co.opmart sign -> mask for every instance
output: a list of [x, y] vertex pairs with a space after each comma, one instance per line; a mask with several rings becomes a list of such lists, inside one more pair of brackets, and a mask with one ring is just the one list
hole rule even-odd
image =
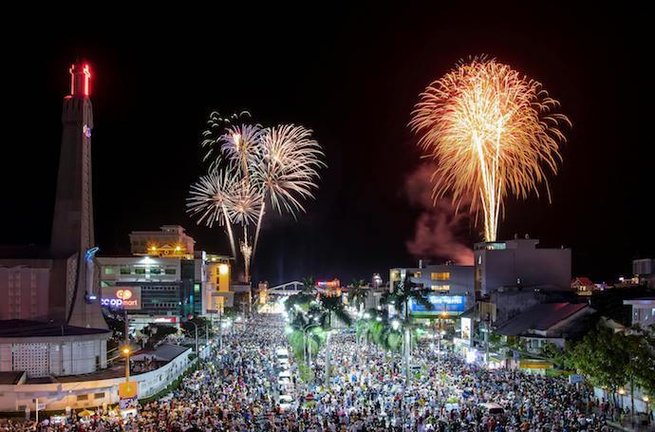
[[117, 308], [130, 310], [141, 309], [141, 287], [134, 287], [117, 286], [113, 287], [103, 287], [102, 290], [101, 305], [112, 308]]

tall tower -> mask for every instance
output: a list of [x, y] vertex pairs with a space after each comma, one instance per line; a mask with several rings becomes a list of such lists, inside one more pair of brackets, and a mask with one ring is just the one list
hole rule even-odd
[[89, 94], [90, 69], [88, 65], [76, 64], [70, 68], [71, 80], [71, 93], [64, 98], [62, 118], [63, 127], [56, 196], [51, 243], [51, 251], [54, 258], [66, 258], [79, 251], [85, 251], [94, 246], [92, 202], [91, 151], [91, 131], [93, 127], [93, 117], [92, 106]]
[[51, 318], [77, 326], [97, 328], [107, 328], [99, 304], [99, 294], [96, 287], [97, 277], [94, 266], [94, 256], [95, 252], [92, 195], [91, 152], [91, 133], [93, 126], [93, 115], [90, 97], [90, 85], [91, 73], [88, 64], [77, 63], [70, 67], [71, 81], [70, 94], [64, 98], [62, 117], [62, 138], [51, 241], [51, 253], [54, 261], [50, 287], [51, 309]]

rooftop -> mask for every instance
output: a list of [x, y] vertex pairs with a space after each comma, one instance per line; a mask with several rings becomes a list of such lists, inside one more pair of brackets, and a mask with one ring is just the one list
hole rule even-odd
[[587, 277], [577, 277], [573, 279], [572, 284], [576, 283], [581, 286], [592, 286], [595, 284]]
[[49, 248], [38, 245], [0, 245], [0, 259], [46, 259], [50, 258]]
[[[82, 381], [90, 381], [110, 379], [124, 377], [125, 373], [125, 364], [122, 358], [118, 361], [114, 362], [112, 366], [92, 373], [75, 375], [37, 378], [29, 378], [27, 382], [30, 384], [45, 383], [66, 383]], [[158, 352], [156, 360], [161, 362], [160, 365], [165, 364], [184, 352], [191, 349], [187, 347], [163, 344], [155, 351], [140, 351], [130, 358], [136, 361], [143, 359], [138, 357], [143, 354], [149, 357]], [[132, 376], [151, 371], [139, 371], [133, 370], [131, 373]]]
[[108, 333], [110, 331], [103, 329], [87, 328], [46, 322], [42, 322], [27, 320], [14, 319], [10, 320], [0, 320], [0, 338], [17, 338], [43, 337], [74, 336], [100, 334]]
[[146, 358], [150, 358], [154, 360], [159, 361], [168, 362], [172, 360], [189, 349], [190, 348], [182, 346], [176, 345], [166, 344], [162, 344], [154, 350], [141, 350], [134, 354], [131, 358], [135, 361], [145, 360]]
[[21, 379], [25, 373], [21, 371], [16, 372], [10, 371], [4, 371], [0, 373], [0, 385], [13, 385], [18, 384]]
[[547, 303], [536, 305], [528, 309], [523, 313], [511, 319], [497, 329], [498, 333], [508, 336], [517, 336], [525, 333], [529, 330], [536, 330], [545, 331], [574, 314], [589, 306], [584, 303], [573, 304], [571, 303]]

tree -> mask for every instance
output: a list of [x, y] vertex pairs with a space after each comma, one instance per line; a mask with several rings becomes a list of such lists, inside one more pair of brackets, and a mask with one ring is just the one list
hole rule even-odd
[[630, 354], [624, 350], [623, 340], [611, 329], [603, 326], [599, 326], [584, 336], [581, 342], [573, 346], [568, 355], [570, 363], [576, 370], [586, 376], [593, 385], [609, 389], [614, 396], [618, 388], [626, 384], [629, 380], [627, 365], [630, 360]]
[[186, 337], [191, 338], [195, 338], [196, 327], [192, 324], [195, 323], [197, 326], [198, 335], [203, 335], [207, 336], [206, 332], [211, 325], [210, 321], [207, 318], [199, 316], [193, 316], [193, 318], [189, 320], [183, 321], [181, 325], [183, 331]]
[[383, 297], [385, 302], [393, 304], [396, 309], [399, 309], [404, 318], [402, 325], [404, 336], [404, 351], [406, 386], [409, 386], [410, 378], [410, 366], [409, 362], [411, 343], [411, 317], [409, 311], [409, 304], [410, 300], [418, 303], [428, 310], [432, 310], [433, 306], [428, 299], [429, 290], [425, 289], [420, 285], [416, 284], [411, 281], [411, 275], [407, 272], [405, 277], [400, 281], [393, 291]]
[[366, 286], [364, 280], [353, 280], [349, 288], [348, 295], [348, 302], [352, 304], [359, 310], [361, 305], [364, 303], [368, 294], [369, 290]]
[[125, 319], [123, 314], [112, 314], [104, 315], [105, 320], [107, 323], [108, 327], [112, 332], [112, 337], [119, 339], [125, 339], [125, 323], [124, 319]]
[[142, 333], [147, 336], [147, 341], [145, 347], [149, 349], [155, 349], [159, 344], [162, 340], [163, 341], [167, 336], [178, 333], [178, 329], [172, 326], [155, 324], [150, 324], [141, 330]]
[[304, 277], [302, 281], [303, 285], [302, 292], [307, 293], [312, 293], [316, 291], [315, 281], [313, 277]]
[[320, 303], [325, 312], [326, 319], [322, 328], [326, 331], [326, 364], [325, 381], [327, 386], [329, 387], [330, 381], [330, 337], [333, 326], [333, 317], [349, 327], [352, 323], [352, 320], [346, 311], [340, 296], [326, 296], [324, 295], [320, 297]]
[[308, 364], [311, 362], [311, 354], [318, 352], [325, 339], [322, 329], [325, 314], [316, 301], [311, 303], [306, 311], [302, 309], [293, 309], [289, 311], [291, 319], [289, 325], [288, 341], [292, 347], [295, 358], [305, 358]]

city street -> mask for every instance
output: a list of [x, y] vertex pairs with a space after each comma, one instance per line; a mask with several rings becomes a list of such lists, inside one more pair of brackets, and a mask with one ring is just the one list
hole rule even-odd
[[[501, 370], [490, 371], [465, 363], [449, 354], [438, 360], [430, 346], [421, 347], [412, 354], [415, 373], [410, 390], [403, 389], [404, 378], [399, 357], [380, 352], [372, 346], [356, 343], [352, 334], [337, 334], [332, 337], [333, 380], [329, 390], [321, 383], [324, 369], [322, 352], [313, 366], [316, 383], [303, 383], [299, 380], [297, 363], [290, 359], [290, 380], [283, 391], [277, 379], [288, 367], [277, 360], [276, 350], [285, 346], [284, 320], [271, 316], [259, 316], [248, 321], [246, 325], [225, 336], [223, 350], [214, 349], [210, 359], [197, 371], [187, 377], [178, 390], [158, 401], [140, 406], [138, 418], [125, 420], [97, 411], [92, 417], [76, 418], [69, 426], [40, 424], [39, 431], [72, 430], [107, 431], [120, 430], [153, 432], [158, 431], [358, 431], [593, 431], [608, 430], [601, 415], [589, 414], [600, 401], [591, 400], [587, 389], [578, 389], [559, 379], [525, 375], [520, 372]], [[6, 426], [11, 431], [30, 430], [27, 425]]]

